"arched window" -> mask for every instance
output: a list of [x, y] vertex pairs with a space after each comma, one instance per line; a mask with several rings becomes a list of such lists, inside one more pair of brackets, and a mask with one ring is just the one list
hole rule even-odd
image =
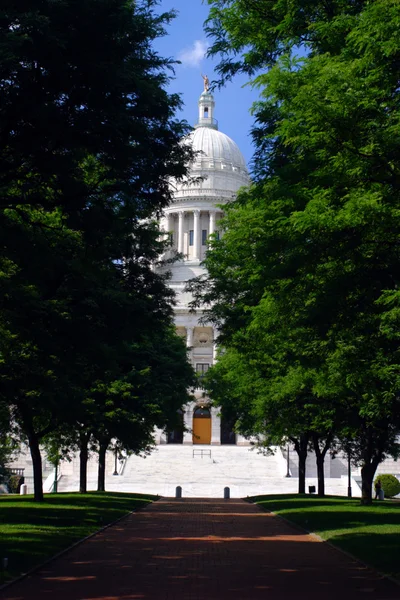
[[211, 418], [211, 414], [209, 408], [200, 406], [196, 408], [193, 414], [193, 418], [202, 418], [209, 419]]
[[209, 116], [209, 111], [208, 107], [205, 107], [204, 110], [204, 118], [208, 118]]

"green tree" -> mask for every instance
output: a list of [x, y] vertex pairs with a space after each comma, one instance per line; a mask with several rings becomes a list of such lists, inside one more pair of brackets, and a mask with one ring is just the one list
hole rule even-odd
[[[266, 323], [265, 333], [281, 341], [282, 368], [288, 372], [295, 366], [316, 372], [312, 391], [329, 408], [330, 401], [336, 414], [344, 410], [349, 422], [338, 432], [345, 441], [350, 433], [356, 454], [362, 465], [363, 502], [371, 502], [373, 473], [387, 452], [396, 453], [395, 435], [399, 428], [398, 375], [398, 344], [393, 335], [396, 320], [399, 253], [398, 209], [399, 107], [398, 83], [400, 7], [396, 1], [366, 3], [342, 2], [296, 4], [290, 15], [286, 3], [252, 3], [212, 1], [211, 23], [226, 24], [215, 36], [212, 52], [225, 51], [239, 57], [219, 66], [223, 76], [242, 69], [254, 74], [256, 69], [275, 65], [255, 79], [263, 97], [254, 108], [256, 152], [254, 164], [256, 183], [227, 208], [224, 239], [215, 242], [205, 262], [210, 274], [202, 296], [210, 305], [210, 316], [221, 328], [221, 344], [240, 352], [241, 338], [234, 335], [254, 327], [255, 310], [271, 297], [276, 301], [278, 320]], [[311, 53], [302, 62], [287, 55], [299, 42], [305, 42]], [[283, 337], [284, 323], [294, 342], [289, 355]], [[272, 25], [272, 12], [266, 13], [264, 24], [260, 12], [274, 8], [276, 20]]]
[[12, 407], [13, 415], [29, 441], [35, 474], [35, 499], [42, 499], [40, 440], [64, 423], [72, 422], [92, 386], [104, 376], [105, 384], [119, 380], [120, 353], [135, 342], [135, 327], [142, 331], [146, 322], [151, 332], [152, 321], [169, 323], [172, 297], [162, 277], [155, 274], [150, 267], [162, 249], [158, 231], [150, 219], [170, 202], [169, 177], [183, 177], [191, 150], [179, 143], [188, 126], [173, 119], [181, 100], [165, 91], [172, 62], [157, 55], [151, 44], [174, 15], [154, 13], [155, 1], [93, 0], [55, 2], [36, 0], [28, 5], [22, 1], [3, 3], [0, 12], [0, 92], [1, 96], [0, 119], [1, 258], [0, 355], [1, 399]]
[[264, 70], [275, 64], [282, 56], [290, 54], [301, 45], [314, 55], [326, 53], [335, 54], [341, 51], [347, 35], [357, 22], [358, 16], [365, 7], [365, 0], [294, 0], [290, 3], [277, 0], [264, 0], [260, 2], [253, 0], [208, 0], [210, 10], [205, 29], [212, 42], [209, 52], [210, 56], [218, 56], [222, 59], [217, 67], [220, 85], [239, 72], [252, 76], [260, 70]]

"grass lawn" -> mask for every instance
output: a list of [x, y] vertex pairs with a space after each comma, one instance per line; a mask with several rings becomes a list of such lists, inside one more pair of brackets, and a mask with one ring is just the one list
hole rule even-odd
[[359, 499], [352, 499], [332, 496], [323, 498], [291, 494], [292, 495], [260, 496], [249, 499], [267, 511], [271, 511], [308, 530], [315, 533], [384, 573], [400, 579], [400, 564], [399, 560], [400, 538], [400, 503], [391, 501], [374, 502], [372, 506], [361, 506]]
[[0, 571], [0, 584], [23, 573], [74, 543], [133, 510], [144, 506], [157, 497], [149, 495], [104, 492], [100, 493], [93, 492], [85, 494], [72, 493], [46, 494], [44, 503], [36, 503], [31, 496], [0, 496], [0, 562], [3, 557], [8, 557], [8, 571]]

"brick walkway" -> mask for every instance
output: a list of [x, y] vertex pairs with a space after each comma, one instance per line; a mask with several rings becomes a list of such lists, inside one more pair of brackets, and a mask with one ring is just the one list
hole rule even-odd
[[10, 600], [203, 600], [289, 600], [293, 599], [324, 600], [358, 600], [368, 598], [382, 600], [399, 600], [400, 587], [313, 537], [302, 533], [274, 516], [262, 512], [255, 506], [240, 500], [163, 499], [97, 535], [51, 563], [44, 569], [1, 592], [0, 598]]

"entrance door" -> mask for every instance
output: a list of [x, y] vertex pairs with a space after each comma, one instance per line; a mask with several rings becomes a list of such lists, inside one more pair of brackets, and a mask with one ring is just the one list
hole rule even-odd
[[211, 414], [209, 409], [204, 407], [197, 407], [194, 412], [193, 417], [193, 444], [211, 444]]

